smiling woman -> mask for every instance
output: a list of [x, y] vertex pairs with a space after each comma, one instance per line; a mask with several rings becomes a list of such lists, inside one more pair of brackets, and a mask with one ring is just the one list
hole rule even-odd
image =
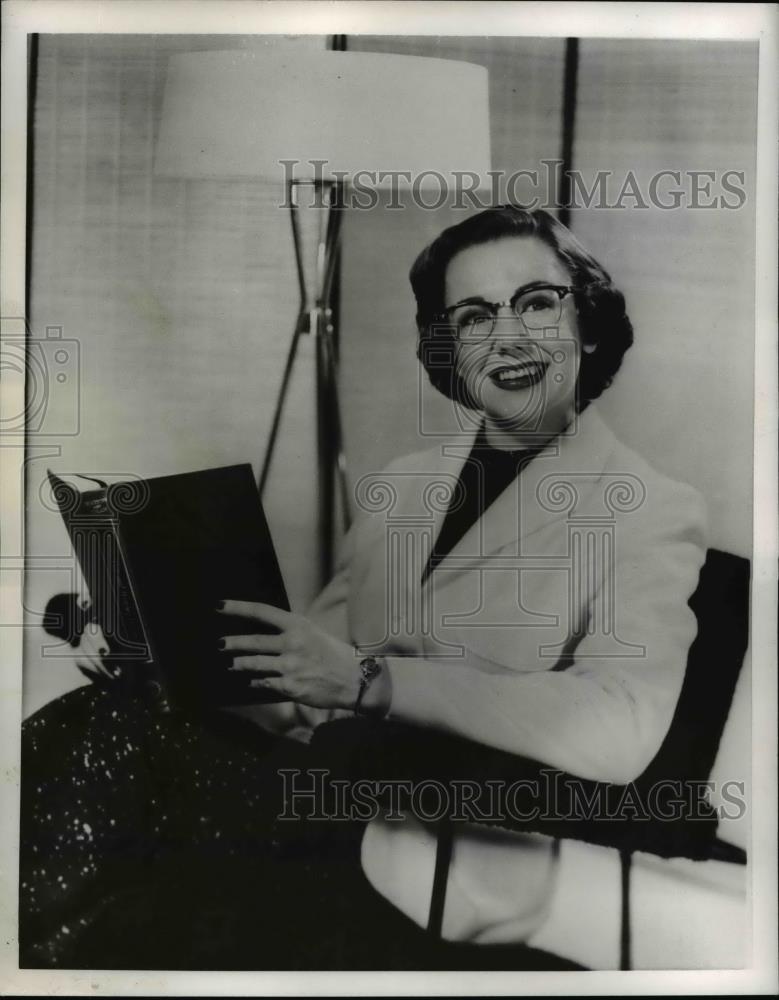
[[[507, 205], [481, 213], [446, 231], [418, 256], [410, 275], [418, 306], [419, 356], [434, 386], [449, 397], [478, 411], [485, 407], [487, 421], [534, 436], [558, 432], [609, 386], [633, 340], [633, 329], [626, 314], [624, 297], [614, 286], [609, 275], [564, 226], [543, 210], [528, 211]], [[508, 401], [494, 396], [495, 413], [491, 415], [490, 393], [483, 395], [480, 374], [499, 386], [511, 371], [498, 368], [501, 356], [533, 364], [522, 380], [508, 379], [508, 389], [544, 384], [544, 391]]]
[[[433, 384], [472, 417], [457, 441], [403, 457], [356, 485], [359, 516], [347, 537], [338, 571], [304, 616], [225, 597], [218, 611], [246, 619], [245, 633], [222, 640], [229, 669], [245, 672], [286, 700], [240, 710], [263, 733], [252, 744], [242, 729], [207, 720], [147, 722], [139, 706], [117, 712], [97, 646], [85, 644], [80, 666], [94, 674], [100, 690], [74, 692], [69, 706], [101, 731], [100, 752], [117, 769], [103, 730], [129, 736], [121, 746], [147, 746], [146, 758], [133, 757], [132, 798], [122, 799], [122, 822], [132, 831], [135, 813], [151, 816], [141, 839], [145, 857], [154, 859], [148, 894], [134, 897], [143, 940], [107, 946], [105, 936], [82, 937], [76, 962], [174, 967], [170, 945], [156, 953], [162, 925], [184, 925], [178, 967], [198, 967], [207, 960], [242, 968], [300, 967], [302, 951], [313, 968], [560, 968], [564, 964], [527, 946], [549, 913], [557, 862], [552, 838], [457, 825], [440, 943], [424, 936], [436, 855], [434, 834], [416, 820], [381, 817], [337, 831], [324, 851], [321, 838], [278, 855], [279, 767], [318, 767], [309, 743], [317, 726], [356, 713], [453, 733], [591, 780], [627, 783], [640, 776], [659, 749], [674, 713], [696, 625], [689, 603], [705, 553], [703, 505], [693, 489], [663, 477], [616, 439], [591, 404], [612, 381], [634, 336], [622, 296], [601, 266], [550, 215], [503, 206], [480, 213], [445, 231], [419, 255], [411, 271], [419, 332], [419, 356]], [[53, 880], [91, 884], [122, 845], [114, 831], [90, 829], [88, 844], [69, 836], [72, 807], [63, 782], [46, 775], [41, 732], [63, 709], [55, 704], [26, 722], [26, 766], [38, 789], [24, 808], [23, 903], [29, 929], [50, 927], [79, 908]], [[270, 928], [257, 938], [258, 906], [245, 900], [249, 884], [262, 885], [263, 898], [276, 900]], [[57, 932], [49, 939], [28, 941], [28, 953], [39, 961], [73, 945]], [[228, 945], [196, 930], [213, 917], [216, 900], [220, 923], [231, 920]], [[42, 870], [35, 851], [60, 829], [58, 856]], [[85, 734], [70, 726], [68, 750], [57, 761], [78, 759]], [[191, 891], [186, 873], [211, 871], [215, 884]], [[143, 767], [152, 802], [144, 803], [135, 774]], [[96, 779], [78, 772], [80, 803]], [[182, 854], [189, 816], [198, 834]], [[236, 883], [236, 893], [225, 917], [225, 885]]]

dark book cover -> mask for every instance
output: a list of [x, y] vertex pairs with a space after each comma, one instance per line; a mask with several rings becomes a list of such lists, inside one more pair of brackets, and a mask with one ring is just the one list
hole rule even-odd
[[277, 631], [254, 622], [217, 614], [216, 605], [223, 598], [265, 603], [289, 610], [288, 598], [250, 464], [245, 464], [163, 477], [126, 481], [83, 492], [50, 472], [49, 478], [91, 596], [95, 616], [107, 639], [112, 660], [122, 666], [121, 681], [130, 691], [151, 698], [162, 711], [183, 707], [204, 709], [233, 704], [259, 703], [279, 699], [261, 688], [251, 688], [249, 676], [229, 673], [230, 655], [217, 650], [219, 636]]

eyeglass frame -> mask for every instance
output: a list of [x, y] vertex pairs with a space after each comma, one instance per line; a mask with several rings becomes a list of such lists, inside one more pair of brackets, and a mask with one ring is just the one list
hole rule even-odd
[[[498, 310], [505, 307], [511, 307], [513, 316], [521, 321], [526, 330], [535, 329], [544, 329], [544, 327], [534, 328], [528, 327], [521, 315], [517, 314], [514, 309], [515, 303], [523, 294], [534, 291], [551, 290], [555, 291], [559, 298], [560, 314], [562, 314], [562, 305], [566, 296], [582, 290], [582, 286], [565, 286], [547, 282], [531, 282], [517, 288], [509, 300], [496, 303], [490, 302], [479, 296], [468, 297], [448, 307], [433, 317], [431, 325], [441, 322], [445, 322], [458, 330], [456, 337], [457, 343], [481, 343], [489, 338], [495, 330], [495, 326], [498, 319]], [[492, 324], [490, 328], [482, 337], [464, 340], [459, 336], [459, 328], [451, 319], [449, 314], [454, 310], [471, 304], [487, 306], [492, 314]]]

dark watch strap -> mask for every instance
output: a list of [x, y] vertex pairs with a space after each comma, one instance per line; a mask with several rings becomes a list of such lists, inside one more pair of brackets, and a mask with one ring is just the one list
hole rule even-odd
[[384, 667], [383, 660], [379, 657], [369, 655], [360, 660], [359, 666], [360, 676], [358, 692], [354, 708], [355, 715], [363, 715], [370, 714], [361, 709], [362, 704], [365, 694], [372, 683], [379, 675], [382, 671]]

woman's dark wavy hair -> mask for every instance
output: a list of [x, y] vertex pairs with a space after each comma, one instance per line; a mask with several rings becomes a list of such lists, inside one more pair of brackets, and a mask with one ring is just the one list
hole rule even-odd
[[416, 321], [419, 334], [417, 356], [425, 368], [431, 383], [446, 396], [471, 408], [478, 408], [455, 371], [456, 345], [453, 329], [435, 321], [446, 305], [444, 297], [446, 269], [455, 255], [466, 248], [506, 237], [535, 236], [551, 248], [570, 274], [582, 343], [598, 345], [593, 353], [582, 352], [577, 391], [577, 412], [581, 411], [610, 385], [621, 364], [623, 356], [633, 342], [633, 328], [625, 310], [624, 296], [614, 285], [608, 273], [582, 246], [565, 226], [544, 210], [525, 210], [509, 204], [485, 210], [443, 231], [415, 260], [409, 275], [417, 305]]

